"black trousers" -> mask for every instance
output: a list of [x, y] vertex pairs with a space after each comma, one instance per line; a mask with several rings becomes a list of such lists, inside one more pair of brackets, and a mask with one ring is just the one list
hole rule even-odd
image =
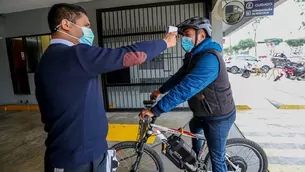
[[61, 169], [59, 168], [55, 168], [50, 165], [46, 162], [45, 163], [45, 172], [105, 172], [106, 170], [106, 159], [107, 152], [97, 159], [86, 164], [82, 165], [78, 167], [70, 168]]

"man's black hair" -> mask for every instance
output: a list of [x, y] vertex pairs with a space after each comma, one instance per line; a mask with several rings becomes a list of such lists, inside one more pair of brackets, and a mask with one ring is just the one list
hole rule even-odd
[[63, 3], [59, 3], [52, 6], [48, 14], [48, 20], [49, 28], [51, 32], [52, 33], [56, 32], [57, 28], [56, 27], [60, 24], [63, 19], [66, 19], [74, 23], [76, 22], [76, 20], [80, 18], [81, 14], [82, 13], [86, 15], [87, 15], [87, 13], [82, 7], [72, 4]]

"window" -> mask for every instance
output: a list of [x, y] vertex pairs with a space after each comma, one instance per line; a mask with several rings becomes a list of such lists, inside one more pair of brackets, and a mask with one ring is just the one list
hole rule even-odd
[[139, 68], [140, 69], [164, 69], [164, 54], [160, 54], [159, 56], [152, 60], [148, 62], [146, 62], [140, 65]]
[[29, 73], [33, 73], [35, 72], [42, 55], [49, 45], [51, 37], [49, 36], [51, 35], [46, 35], [42, 36], [38, 36], [24, 37], [25, 55], [27, 63], [27, 72]]
[[245, 60], [250, 61], [257, 61], [257, 58], [250, 56], [249, 56], [245, 58], [247, 59]]
[[238, 56], [240, 57], [236, 57], [236, 60], [245, 60], [245, 57], [243, 56]]
[[10, 69], [12, 81], [14, 92], [16, 94], [30, 94], [30, 89], [28, 77], [28, 73], [34, 73], [38, 65], [42, 55], [49, 45], [50, 39], [50, 35], [44, 35], [40, 36], [26, 36], [15, 38], [6, 38]]

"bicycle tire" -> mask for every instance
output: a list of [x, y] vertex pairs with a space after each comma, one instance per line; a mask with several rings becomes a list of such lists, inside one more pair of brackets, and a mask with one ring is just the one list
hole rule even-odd
[[[268, 161], [267, 156], [265, 152], [262, 147], [253, 141], [245, 138], [232, 138], [227, 140], [226, 147], [230, 146], [229, 145], [237, 144], [243, 145], [247, 145], [251, 147], [256, 150], [256, 155], [257, 153], [261, 156], [262, 160], [262, 164], [260, 164], [260, 167], [258, 172], [267, 172], [268, 170]], [[209, 153], [205, 156], [204, 161], [204, 163], [206, 166], [210, 159]]]
[[[159, 171], [160, 172], [164, 172], [164, 166], [162, 161], [160, 157], [157, 153], [157, 152], [147, 145], [145, 143], [144, 148], [144, 152], [150, 156], [153, 160], [155, 164]], [[117, 150], [115, 151], [121, 151], [119, 150], [125, 149], [136, 148], [138, 142], [127, 141], [125, 142], [121, 142], [114, 145], [110, 148]]]

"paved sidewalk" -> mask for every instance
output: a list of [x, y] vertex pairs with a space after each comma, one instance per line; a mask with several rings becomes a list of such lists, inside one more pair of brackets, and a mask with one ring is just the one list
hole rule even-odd
[[253, 110], [251, 111], [239, 113], [236, 122], [236, 124], [242, 132], [245, 137], [256, 142], [263, 147], [268, 157], [269, 163], [269, 168], [270, 172], [305, 172], [305, 110], [262, 110]]

